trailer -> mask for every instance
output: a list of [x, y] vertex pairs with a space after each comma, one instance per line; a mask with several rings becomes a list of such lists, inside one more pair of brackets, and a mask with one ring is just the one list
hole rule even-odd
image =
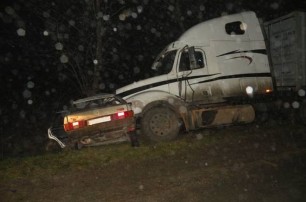
[[305, 100], [306, 78], [306, 12], [295, 11], [284, 16], [274, 19], [263, 24], [265, 33], [267, 47], [269, 56], [271, 72], [273, 76], [275, 89], [275, 100], [284, 108], [293, 111], [293, 110], [298, 111], [299, 116], [297, 117], [302, 123], [306, 123], [306, 105]]
[[266, 35], [267, 45], [269, 52], [269, 56], [271, 64], [271, 68], [277, 91], [297, 91], [301, 89], [305, 89], [306, 85], [306, 17], [305, 12], [300, 12], [296, 11], [284, 16], [264, 23], [264, 27]]

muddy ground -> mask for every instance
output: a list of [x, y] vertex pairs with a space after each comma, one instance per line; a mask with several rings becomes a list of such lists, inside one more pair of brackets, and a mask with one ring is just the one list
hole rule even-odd
[[[61, 172], [38, 179], [29, 177], [0, 181], [0, 201], [38, 201], [42, 202], [61, 201], [129, 201], [133, 202], [178, 201], [253, 201], [276, 202], [306, 201], [306, 127], [289, 123], [266, 123], [261, 125], [255, 124], [197, 131], [189, 135], [185, 135], [171, 144], [176, 144], [181, 141], [186, 141], [191, 149], [185, 148], [173, 151], [169, 150], [167, 155], [145, 159], [124, 159], [118, 162], [111, 163], [106, 166], [88, 166], [88, 168], [66, 172]], [[159, 145], [150, 145], [142, 144], [140, 148], [135, 148], [141, 151], [142, 147], [149, 147], [158, 151]], [[199, 141], [206, 141], [203, 146], [194, 148], [193, 144], [198, 144]], [[115, 145], [115, 149], [122, 145]]]

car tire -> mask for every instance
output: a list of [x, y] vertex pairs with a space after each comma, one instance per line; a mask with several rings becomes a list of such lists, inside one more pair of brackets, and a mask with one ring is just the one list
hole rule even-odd
[[58, 143], [53, 140], [48, 140], [48, 141], [45, 146], [45, 151], [50, 152], [56, 152], [61, 150], [61, 148], [58, 144]]
[[154, 107], [145, 112], [145, 113], [142, 118], [141, 123], [141, 130], [143, 135], [149, 138], [149, 140], [156, 142], [169, 141], [174, 139], [178, 136], [180, 129], [180, 124], [179, 119], [175, 112], [169, 108], [165, 107]]
[[83, 148], [83, 144], [81, 142], [77, 141], [77, 143], [76, 141], [74, 146], [76, 150], [81, 150]]

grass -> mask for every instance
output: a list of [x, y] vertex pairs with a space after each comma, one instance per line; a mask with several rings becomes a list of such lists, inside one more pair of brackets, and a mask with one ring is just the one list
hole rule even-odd
[[147, 159], [151, 159], [160, 158], [173, 155], [178, 153], [197, 148], [212, 141], [211, 137], [207, 136], [202, 139], [197, 141], [193, 138], [184, 137], [172, 142], [168, 142], [156, 144], [141, 144], [141, 146], [137, 148], [133, 148], [127, 143], [104, 146], [99, 147], [85, 148], [81, 150], [69, 150], [56, 153], [48, 153], [40, 155], [20, 158], [11, 158], [0, 161], [0, 179], [7, 179], [30, 178], [34, 176], [39, 177], [77, 170], [102, 167], [111, 165], [118, 162], [125, 161], [139, 161]]
[[[20, 158], [11, 158], [0, 161], [0, 180], [24, 178], [32, 178], [35, 176], [42, 179], [44, 176], [91, 168], [99, 168], [112, 165], [119, 162], [134, 162], [172, 156], [188, 151], [195, 151], [203, 147], [213, 146], [223, 141], [236, 140], [234, 141], [245, 139], [249, 134], [249, 130], [258, 130], [254, 124], [249, 127], [230, 127], [230, 129], [213, 129], [201, 131], [197, 131], [192, 135], [181, 137], [175, 141], [156, 144], [141, 144], [141, 146], [137, 148], [133, 148], [127, 143], [89, 148], [85, 148], [79, 151], [73, 150], [62, 151], [58, 153], [48, 153], [40, 155]], [[197, 134], [201, 134], [200, 138], [196, 138]], [[262, 128], [259, 130], [263, 131], [266, 130]]]

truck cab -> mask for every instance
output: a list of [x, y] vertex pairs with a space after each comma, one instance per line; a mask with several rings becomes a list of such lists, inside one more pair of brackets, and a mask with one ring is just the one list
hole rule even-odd
[[188, 125], [188, 115], [191, 105], [201, 105], [201, 107], [227, 103], [228, 100], [247, 97], [252, 98], [259, 95], [264, 95], [273, 91], [273, 86], [269, 63], [264, 39], [260, 24], [254, 12], [242, 12], [242, 13], [226, 16], [206, 21], [192, 27], [180, 36], [178, 40], [170, 44], [158, 55], [151, 68], [155, 73], [154, 77], [139, 81], [116, 90], [116, 94], [121, 96], [129, 102], [133, 104], [135, 115], [141, 117], [145, 116], [146, 112], [162, 103], [175, 112], [178, 117], [182, 117], [185, 127]]

